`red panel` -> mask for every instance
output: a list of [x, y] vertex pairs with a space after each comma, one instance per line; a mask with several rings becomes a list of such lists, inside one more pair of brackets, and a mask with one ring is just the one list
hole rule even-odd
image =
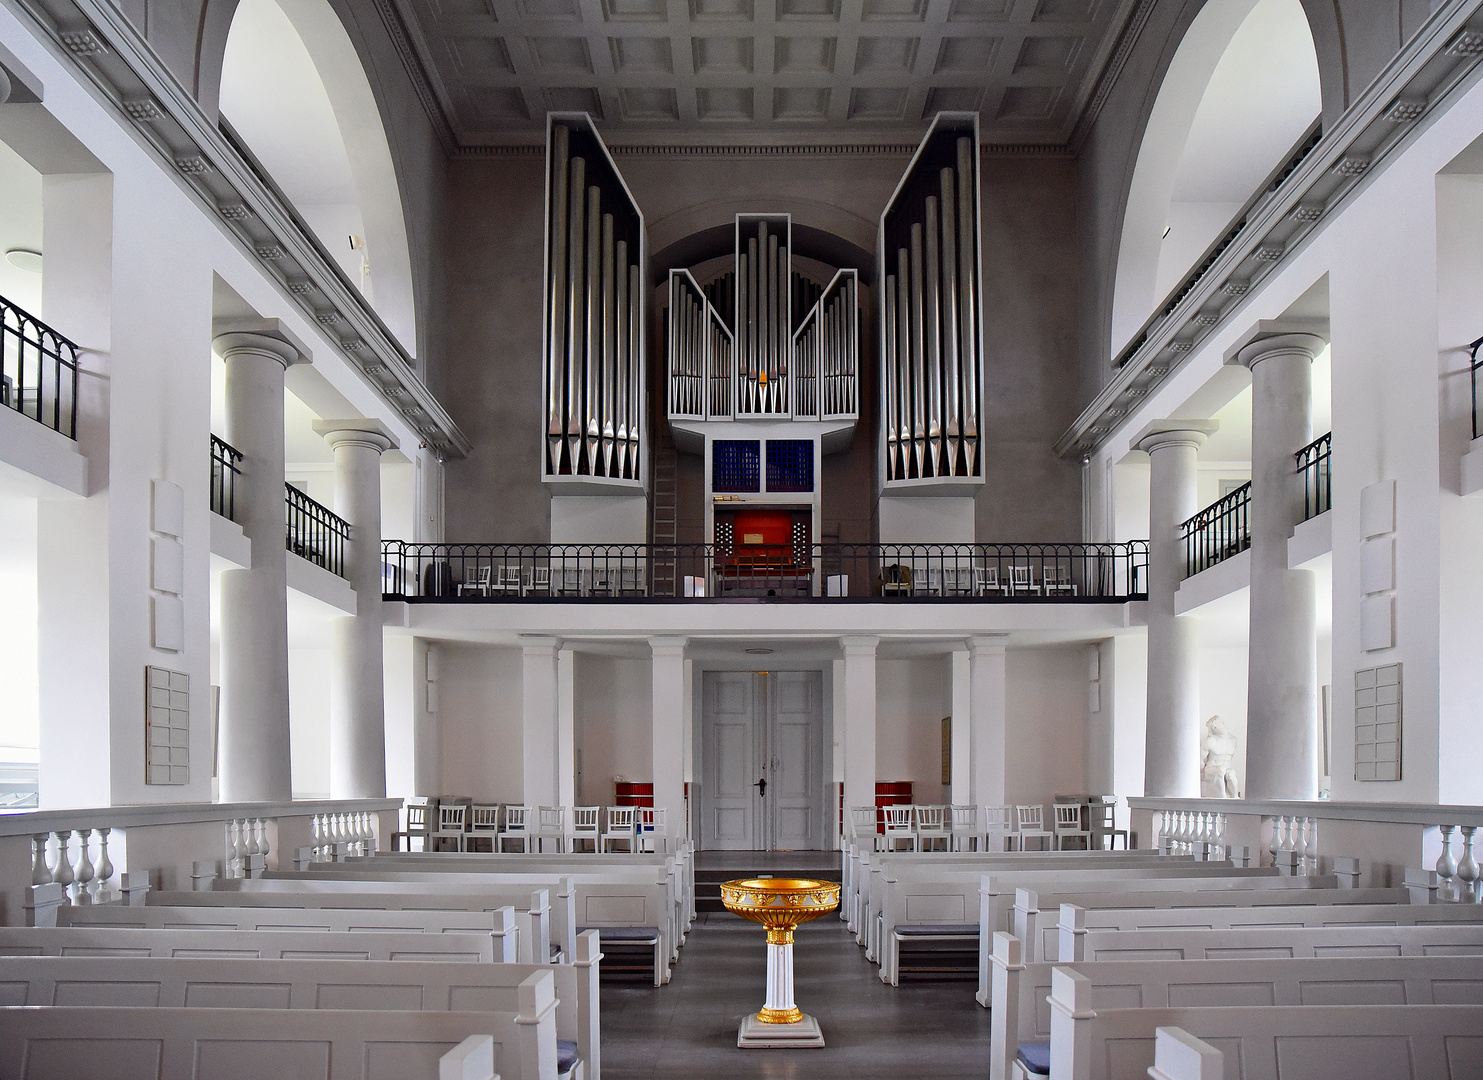
[[741, 551], [754, 545], [775, 546], [791, 546], [793, 513], [785, 510], [756, 509], [752, 510], [736, 510], [734, 520], [734, 542]]

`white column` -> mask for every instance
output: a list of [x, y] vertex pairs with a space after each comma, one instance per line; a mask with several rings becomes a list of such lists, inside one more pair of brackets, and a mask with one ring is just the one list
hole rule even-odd
[[221, 328], [212, 345], [226, 363], [226, 440], [244, 455], [235, 493], [236, 517], [251, 545], [252, 565], [247, 569], [225, 571], [220, 578], [220, 796], [223, 802], [288, 800], [291, 796], [291, 777], [286, 593], [284, 398], [284, 371], [308, 355], [273, 319], [245, 326]]
[[413, 729], [415, 794], [423, 798], [441, 794], [441, 757], [439, 711], [439, 655], [437, 642], [414, 638], [414, 676]]
[[770, 933], [767, 948], [767, 987], [764, 1008], [775, 1012], [787, 1012], [795, 1008], [793, 970], [792, 943], [780, 944], [772, 943]]
[[836, 686], [836, 692], [843, 695], [844, 752], [845, 760], [844, 778], [846, 813], [854, 806], [875, 806], [877, 713], [876, 658], [879, 638], [863, 636], [852, 636], [840, 639], [843, 657], [841, 686]]
[[949, 655], [952, 688], [951, 729], [951, 801], [955, 804], [976, 804], [972, 792], [971, 670], [971, 654], [966, 644], [958, 644]]
[[1246, 755], [1246, 796], [1255, 799], [1315, 799], [1318, 763], [1315, 585], [1313, 572], [1288, 568], [1288, 541], [1301, 515], [1302, 486], [1293, 455], [1311, 440], [1311, 361], [1325, 346], [1324, 338], [1312, 332], [1284, 332], [1281, 324], [1263, 324], [1251, 341], [1227, 359], [1252, 369], [1252, 465], [1250, 626]]
[[685, 828], [684, 777], [684, 727], [687, 713], [685, 695], [685, 639], [681, 637], [657, 637], [649, 640], [652, 653], [652, 777], [655, 807], [667, 809], [668, 827], [672, 836], [679, 836]]
[[574, 806], [580, 801], [576, 787], [575, 704], [575, 655], [571, 645], [563, 645], [557, 653], [558, 702], [557, 767], [558, 806]]
[[336, 469], [333, 511], [349, 523], [350, 533], [345, 559], [346, 576], [357, 595], [357, 615], [336, 619], [333, 624], [330, 711], [330, 781], [332, 798], [381, 798], [386, 796], [386, 760], [381, 538], [381, 454], [399, 443], [384, 425], [374, 420], [320, 420], [312, 426], [333, 447]]
[[523, 777], [522, 802], [530, 806], [557, 805], [560, 788], [558, 779], [559, 697], [558, 656], [560, 643], [555, 638], [529, 637], [523, 640]]
[[1005, 805], [1007, 768], [1006, 675], [1005, 640], [1003, 635], [974, 637], [968, 640], [970, 695], [970, 745], [971, 761], [970, 788], [974, 805]]
[[1185, 555], [1180, 526], [1198, 511], [1197, 450], [1218, 425], [1204, 420], [1171, 420], [1153, 424], [1141, 434], [1135, 445], [1149, 454], [1151, 462], [1147, 621], [1148, 648], [1144, 794], [1150, 796], [1199, 797], [1200, 735], [1197, 626], [1192, 618], [1175, 615], [1175, 594], [1184, 575]]

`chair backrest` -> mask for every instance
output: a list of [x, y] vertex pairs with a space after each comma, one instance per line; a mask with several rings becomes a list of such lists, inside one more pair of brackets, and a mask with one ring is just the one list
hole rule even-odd
[[576, 806], [572, 808], [571, 830], [573, 834], [586, 833], [595, 835], [599, 832], [600, 812], [601, 808], [597, 806]]
[[532, 580], [534, 588], [548, 588], [551, 580], [551, 571], [549, 566], [538, 566], [533, 569]]
[[992, 805], [984, 807], [986, 833], [1009, 833], [1015, 826], [1013, 807], [1006, 805]]
[[506, 565], [501, 567], [499, 581], [501, 586], [520, 588], [522, 581], [521, 568], [517, 565]]
[[565, 807], [541, 806], [538, 809], [538, 831], [542, 833], [565, 833]]
[[408, 802], [406, 806], [407, 814], [407, 832], [425, 832], [427, 827], [428, 813], [428, 807], [426, 803]]
[[986, 566], [973, 566], [973, 572], [974, 580], [976, 587], [998, 587], [998, 568], [995, 564]]
[[925, 590], [928, 586], [928, 573], [925, 567], [912, 566], [912, 581], [914, 589]]
[[661, 807], [639, 807], [637, 815], [638, 828], [644, 832], [667, 832], [667, 808]]
[[913, 827], [913, 807], [909, 805], [895, 805], [883, 807], [884, 813], [885, 828], [887, 833], [899, 831], [910, 833]]
[[467, 804], [458, 803], [454, 804], [444, 803], [439, 805], [438, 812], [438, 831], [463, 831], [466, 823], [466, 815], [469, 808]]
[[1043, 830], [1043, 807], [1040, 803], [1030, 805], [1019, 805], [1015, 806], [1018, 830], [1023, 831], [1028, 829], [1037, 830]]
[[575, 567], [563, 567], [561, 570], [561, 579], [563, 591], [574, 591], [580, 588], [580, 570]]
[[864, 836], [874, 834], [878, 817], [877, 808], [873, 806], [858, 806], [850, 808], [850, 826], [855, 837]]
[[1094, 799], [1087, 804], [1089, 828], [1106, 831], [1113, 829], [1115, 825], [1115, 804]]
[[1032, 586], [1031, 566], [1026, 565], [1012, 565], [1010, 569], [1010, 576], [1011, 586], [1015, 588], [1028, 588]]
[[942, 805], [917, 805], [913, 807], [917, 830], [925, 832], [946, 832], [949, 826], [948, 821], [947, 807]]
[[499, 827], [499, 804], [476, 804], [471, 808], [472, 818], [471, 830], [478, 832], [497, 832]]
[[1081, 804], [1065, 803], [1054, 803], [1055, 819], [1055, 831], [1062, 832], [1081, 831], [1082, 809]]
[[503, 832], [508, 833], [526, 833], [528, 829], [528, 818], [531, 808], [523, 805], [514, 805], [505, 807]]
[[952, 831], [958, 833], [976, 833], [978, 826], [978, 807], [971, 805], [955, 805], [950, 806], [952, 819], [951, 824]]
[[605, 834], [631, 834], [634, 830], [635, 824], [636, 808], [629, 806], [608, 806], [606, 813], [606, 821]]

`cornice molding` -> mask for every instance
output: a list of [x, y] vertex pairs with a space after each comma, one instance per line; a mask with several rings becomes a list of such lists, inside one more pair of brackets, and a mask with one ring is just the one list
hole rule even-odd
[[431, 79], [419, 40], [415, 39], [403, 14], [394, 0], [375, 0], [376, 9], [408, 76], [414, 91], [446, 153], [453, 154], [459, 145], [448, 115]]
[[[917, 143], [871, 143], [769, 144], [741, 145], [712, 144], [660, 143], [656, 144], [608, 144], [609, 153], [615, 157], [910, 157], [919, 148]], [[450, 155], [457, 159], [544, 157], [544, 145], [520, 144], [461, 146]], [[985, 157], [1040, 157], [1069, 158], [1073, 156], [1069, 147], [1057, 144], [983, 144], [981, 154]]]

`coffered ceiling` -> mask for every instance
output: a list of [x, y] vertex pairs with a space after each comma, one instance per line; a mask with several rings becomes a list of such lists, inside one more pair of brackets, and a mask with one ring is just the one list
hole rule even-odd
[[463, 147], [540, 141], [547, 111], [585, 111], [597, 118], [606, 134], [621, 134], [625, 143], [645, 143], [711, 133], [715, 142], [917, 138], [929, 117], [941, 110], [979, 111], [985, 142], [1064, 144], [1071, 135], [1140, 0], [393, 0], [454, 136]]

